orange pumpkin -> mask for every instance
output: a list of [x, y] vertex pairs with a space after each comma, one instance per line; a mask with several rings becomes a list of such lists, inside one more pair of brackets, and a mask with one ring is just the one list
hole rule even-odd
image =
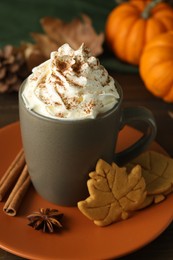
[[141, 57], [140, 64], [139, 69], [140, 67], [140, 74], [148, 90], [158, 97], [163, 98], [163, 100], [169, 102], [173, 102], [173, 31], [168, 32], [158, 36], [147, 44], [145, 48]]
[[[173, 8], [169, 5], [165, 3], [158, 3], [157, 4], [158, 0], [152, 2], [148, 0], [145, 1], [141, 0], [133, 0], [122, 4], [112, 10], [107, 19], [106, 24], [105, 32], [107, 41], [109, 45], [112, 49], [116, 56], [122, 60], [135, 65], [138, 65], [145, 44], [152, 40], [155, 36], [173, 29]], [[153, 7], [153, 3], [155, 6]]]

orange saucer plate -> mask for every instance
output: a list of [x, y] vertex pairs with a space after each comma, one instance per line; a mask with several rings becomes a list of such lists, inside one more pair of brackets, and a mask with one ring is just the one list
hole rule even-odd
[[[17, 217], [11, 217], [4, 214], [3, 209], [4, 201], [0, 202], [0, 247], [5, 250], [14, 254], [30, 259], [44, 260], [61, 259], [106, 259], [119, 257], [130, 253], [144, 246], [156, 238], [166, 229], [173, 219], [173, 195], [171, 195], [163, 202], [157, 205], [151, 206], [144, 210], [140, 211], [127, 220], [116, 223], [106, 227], [98, 227], [89, 220], [75, 207], [64, 207], [53, 204], [40, 197], [31, 186], [23, 201]], [[47, 234], [40, 231], [36, 231], [29, 226], [26, 216], [34, 211], [36, 211], [41, 207], [45, 208], [49, 207], [58, 209], [64, 213], [63, 224], [64, 228], [61, 233]], [[20, 127], [18, 122], [17, 122], [0, 129], [0, 177], [4, 172], [22, 146], [20, 132]], [[126, 127], [120, 132], [118, 145], [117, 149], [120, 150], [140, 137], [141, 133], [133, 128]], [[153, 150], [164, 153], [166, 152], [155, 142], [151, 145], [150, 150]]]

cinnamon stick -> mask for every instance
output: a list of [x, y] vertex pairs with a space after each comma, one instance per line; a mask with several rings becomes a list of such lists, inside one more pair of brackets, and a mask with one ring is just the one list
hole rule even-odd
[[3, 210], [7, 215], [14, 216], [17, 214], [17, 211], [27, 190], [28, 190], [30, 183], [31, 183], [29, 174], [28, 173], [28, 169], [26, 163], [21, 174], [17, 182], [9, 196], [3, 208]]
[[0, 181], [0, 201], [2, 201], [2, 200], [7, 193], [14, 185], [18, 178], [21, 173], [22, 170], [25, 164], [25, 161], [23, 149], [21, 149], [15, 158], [12, 162], [3, 176]]

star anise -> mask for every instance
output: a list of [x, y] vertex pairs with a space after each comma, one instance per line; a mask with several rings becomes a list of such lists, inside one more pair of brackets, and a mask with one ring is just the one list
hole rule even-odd
[[33, 213], [27, 216], [28, 220], [30, 221], [28, 225], [32, 227], [36, 230], [38, 230], [42, 229], [43, 232], [52, 233], [62, 228], [62, 224], [60, 222], [63, 216], [63, 213], [61, 213], [56, 209], [52, 209], [48, 208], [44, 209], [45, 208], [40, 208], [39, 211]]

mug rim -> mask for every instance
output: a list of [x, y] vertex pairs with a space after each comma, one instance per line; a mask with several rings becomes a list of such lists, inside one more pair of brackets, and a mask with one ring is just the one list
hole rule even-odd
[[19, 96], [18, 94], [19, 102], [19, 108], [21, 103], [22, 105], [27, 112], [32, 116], [37, 118], [41, 120], [50, 121], [56, 123], [56, 122], [64, 124], [69, 124], [74, 123], [72, 124], [79, 123], [83, 123], [96, 120], [98, 121], [108, 117], [117, 110], [121, 105], [123, 98], [123, 92], [122, 88], [118, 82], [114, 78], [115, 83], [119, 96], [118, 102], [115, 104], [113, 108], [102, 114], [101, 114], [95, 118], [88, 118], [70, 119], [64, 119], [48, 117], [38, 113], [33, 110], [27, 108], [23, 99], [22, 94], [25, 84], [28, 78], [26, 78], [22, 83], [19, 89]]

